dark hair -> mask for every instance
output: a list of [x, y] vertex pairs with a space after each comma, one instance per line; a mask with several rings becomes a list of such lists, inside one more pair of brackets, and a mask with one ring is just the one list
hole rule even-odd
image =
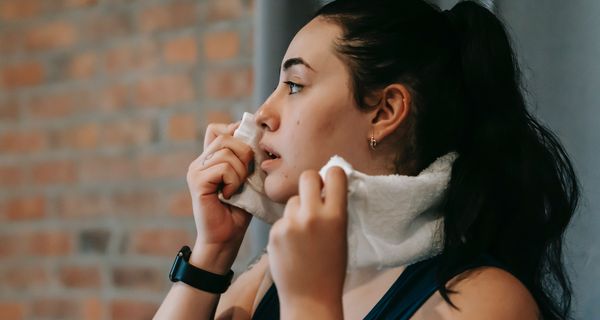
[[571, 306], [571, 285], [564, 268], [562, 253], [563, 234], [576, 209], [579, 196], [579, 184], [568, 156], [557, 137], [527, 111], [519, 67], [503, 23], [488, 9], [472, 1], [461, 1], [449, 11], [442, 12], [439, 8], [422, 0], [338, 0], [325, 5], [315, 15], [340, 26], [344, 33], [335, 43], [335, 51], [348, 66], [356, 102], [361, 109], [369, 109], [364, 98], [392, 83], [402, 83], [411, 91], [412, 100], [408, 131], [398, 148], [396, 170], [416, 174], [445, 153], [455, 150], [460, 154], [454, 165], [444, 204], [444, 247], [440, 257], [438, 287], [444, 299], [455, 307], [448, 296], [452, 291], [445, 287], [458, 268], [483, 253], [488, 253], [505, 265], [529, 290], [536, 301], [544, 319], [567, 319]]

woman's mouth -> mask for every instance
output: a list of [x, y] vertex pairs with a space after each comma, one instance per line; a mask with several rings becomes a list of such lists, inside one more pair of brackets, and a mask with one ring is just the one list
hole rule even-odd
[[258, 145], [262, 151], [263, 150], [268, 157], [268, 158], [263, 160], [260, 165], [261, 169], [266, 172], [268, 173], [275, 166], [280, 162], [279, 160], [281, 159], [280, 155], [276, 152], [270, 147], [266, 145], [262, 144]]

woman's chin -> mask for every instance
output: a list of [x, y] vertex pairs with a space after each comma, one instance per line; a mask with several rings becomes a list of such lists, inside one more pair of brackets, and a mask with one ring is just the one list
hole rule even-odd
[[265, 180], [264, 189], [265, 187], [265, 193], [269, 199], [277, 203], [286, 204], [289, 198], [296, 194], [293, 191], [288, 189], [293, 189], [280, 182], [273, 179], [273, 176], [268, 176]]

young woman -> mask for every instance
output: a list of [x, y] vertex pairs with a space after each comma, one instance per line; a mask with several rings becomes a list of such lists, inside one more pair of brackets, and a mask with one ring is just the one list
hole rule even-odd
[[[266, 253], [253, 267], [239, 277], [222, 296], [197, 289], [180, 282], [174, 284], [155, 317], [161, 319], [207, 319], [213, 317], [228, 319], [268, 318], [331, 319], [568, 319], [572, 291], [562, 263], [562, 236], [578, 203], [579, 187], [570, 160], [555, 136], [528, 112], [522, 92], [519, 69], [504, 26], [490, 11], [473, 2], [462, 2], [444, 13], [422, 0], [360, 1], [346, 0], [326, 4], [292, 40], [283, 60], [279, 85], [257, 112], [256, 122], [265, 130], [260, 145], [277, 158], [264, 163], [266, 195], [274, 201], [287, 204], [283, 218], [273, 224]], [[415, 176], [436, 159], [450, 151], [457, 152], [443, 206], [443, 249], [439, 255], [412, 265], [385, 269], [358, 268], [346, 273], [347, 255], [346, 176], [340, 168], [331, 168], [323, 182], [317, 172], [334, 153], [343, 157], [359, 171], [371, 175], [401, 174]], [[190, 165], [187, 177], [198, 235], [189, 260], [190, 265], [220, 275], [228, 273], [252, 216], [245, 211], [219, 202], [216, 194], [220, 189], [228, 198], [244, 183], [253, 154], [251, 148], [231, 136], [237, 125], [208, 125], [203, 153]]]

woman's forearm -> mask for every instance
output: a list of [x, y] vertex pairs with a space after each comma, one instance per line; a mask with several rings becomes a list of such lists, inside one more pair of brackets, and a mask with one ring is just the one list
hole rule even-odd
[[197, 320], [214, 318], [214, 312], [218, 303], [220, 295], [199, 290], [180, 282], [173, 284], [173, 285], [153, 319], [181, 319], [179, 320], [190, 319]]
[[[155, 319], [192, 319], [196, 320], [207, 319], [213, 319], [216, 308], [219, 301], [220, 295], [200, 290], [181, 282], [174, 283], [161, 305], [154, 318]], [[212, 247], [204, 245], [196, 245], [188, 262], [194, 266], [218, 274], [226, 274], [229, 270], [237, 252], [232, 252], [221, 247]]]

